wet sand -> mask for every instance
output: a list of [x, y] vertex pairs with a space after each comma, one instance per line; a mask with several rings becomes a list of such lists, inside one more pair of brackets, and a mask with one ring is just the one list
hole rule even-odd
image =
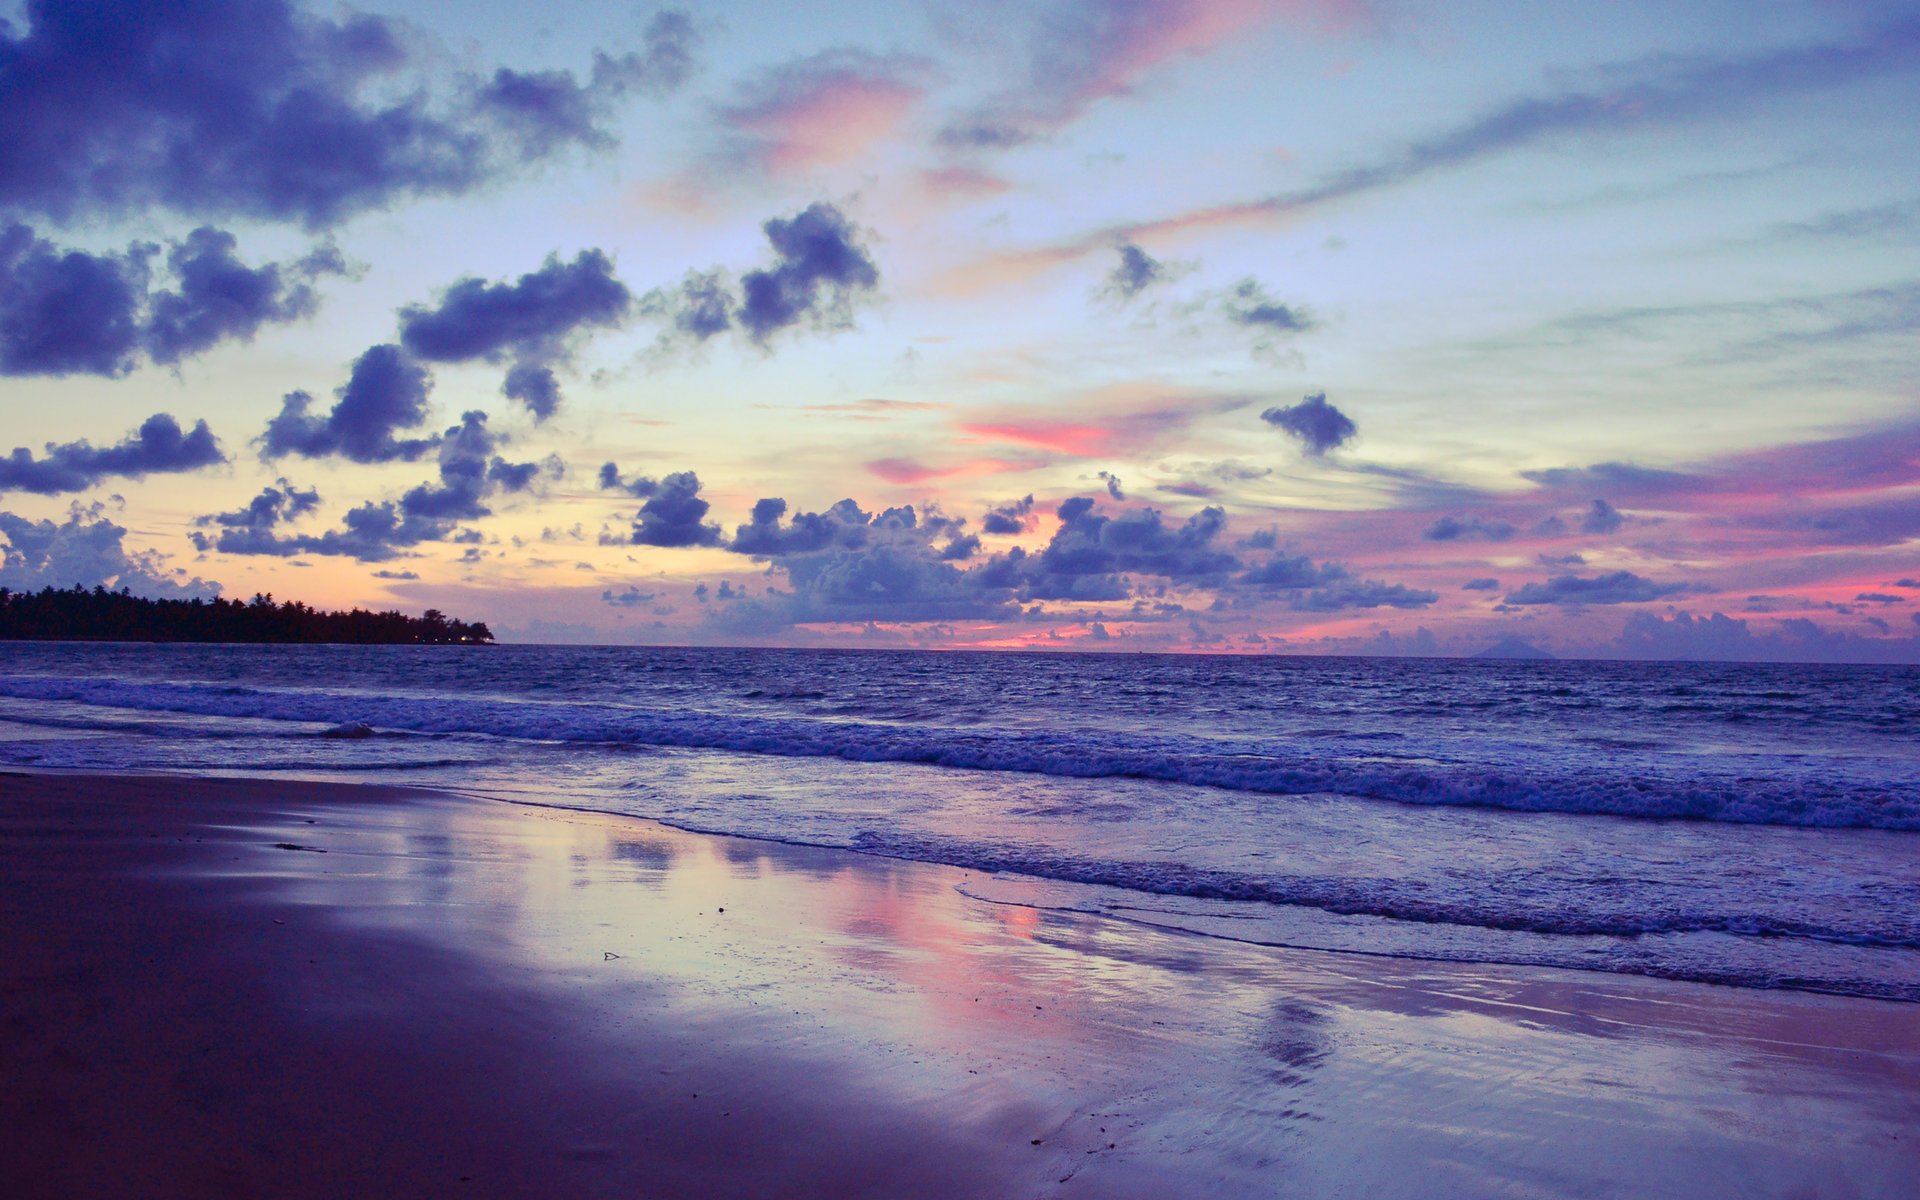
[[1255, 947], [972, 898], [964, 871], [677, 831], [639, 820], [396, 790], [276, 781], [0, 775], [0, 1193], [9, 1196], [1335, 1196], [1913, 1196], [1920, 1187], [1920, 1006], [1531, 968], [1469, 966]]

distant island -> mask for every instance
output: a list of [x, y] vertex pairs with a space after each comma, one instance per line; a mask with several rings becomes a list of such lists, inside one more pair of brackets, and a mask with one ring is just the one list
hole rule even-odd
[[271, 595], [255, 595], [251, 600], [147, 599], [122, 591], [77, 586], [64, 590], [48, 588], [38, 592], [16, 592], [0, 587], [0, 640], [38, 640], [324, 644], [491, 644], [494, 637], [486, 625], [452, 619], [434, 608], [415, 618], [396, 611], [323, 612], [296, 601], [275, 602]]

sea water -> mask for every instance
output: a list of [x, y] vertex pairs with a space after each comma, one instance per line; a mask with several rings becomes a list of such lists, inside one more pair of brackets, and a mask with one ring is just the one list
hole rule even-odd
[[982, 902], [1080, 910], [1210, 937], [1372, 954], [1546, 965], [1920, 1001], [1920, 668], [1332, 658], [570, 647], [327, 647], [0, 643], [0, 766], [264, 775], [433, 785], [515, 801], [640, 815], [680, 827], [956, 865], [970, 870], [964, 888]]

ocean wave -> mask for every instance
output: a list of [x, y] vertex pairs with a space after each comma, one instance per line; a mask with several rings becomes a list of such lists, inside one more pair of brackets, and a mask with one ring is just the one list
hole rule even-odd
[[206, 716], [300, 722], [323, 728], [361, 721], [381, 731], [492, 736], [549, 742], [682, 748], [1085, 778], [1134, 778], [1278, 795], [1332, 793], [1419, 805], [1480, 806], [1516, 810], [1841, 828], [1920, 830], [1920, 779], [1848, 779], [1829, 764], [1817, 771], [1743, 759], [1735, 771], [1694, 760], [1620, 770], [1603, 755], [1576, 755], [1551, 765], [1445, 761], [1438, 756], [1341, 755], [1329, 748], [1274, 739], [1223, 738], [1084, 728], [1025, 729], [935, 726], [849, 718], [705, 713], [582, 701], [511, 700], [31, 675], [0, 676], [0, 696]]

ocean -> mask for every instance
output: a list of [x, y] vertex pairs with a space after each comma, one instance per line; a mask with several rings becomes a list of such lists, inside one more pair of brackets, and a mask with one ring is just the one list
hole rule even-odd
[[1920, 1001], [1920, 667], [516, 646], [481, 648], [0, 643], [0, 766], [301, 777], [434, 786], [516, 802], [632, 814], [691, 830], [831, 847], [968, 868], [966, 892], [984, 902], [1090, 912], [1203, 937], [1391, 956], [1540, 965]]

